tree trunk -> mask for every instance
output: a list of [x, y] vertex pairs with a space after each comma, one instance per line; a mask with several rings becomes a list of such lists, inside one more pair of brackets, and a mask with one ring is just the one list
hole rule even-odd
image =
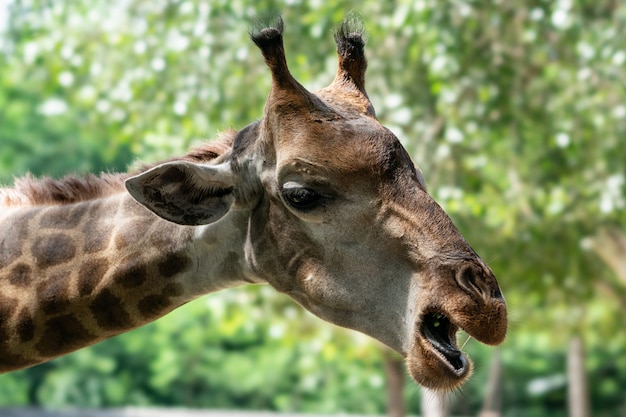
[[384, 348], [383, 354], [387, 384], [387, 413], [388, 417], [405, 417], [406, 413], [406, 406], [403, 395], [405, 377], [404, 364], [402, 357], [389, 349]]
[[583, 339], [579, 336], [574, 336], [570, 341], [568, 350], [567, 359], [568, 398], [569, 417], [590, 417], [589, 396], [587, 384], [586, 374], [584, 366], [584, 346]]
[[501, 415], [502, 397], [502, 368], [501, 353], [500, 349], [493, 349], [493, 353], [491, 361], [487, 383], [487, 388], [483, 402], [483, 405], [479, 417], [498, 417]]
[[443, 393], [424, 388], [422, 390], [422, 417], [449, 417], [449, 403], [447, 395]]

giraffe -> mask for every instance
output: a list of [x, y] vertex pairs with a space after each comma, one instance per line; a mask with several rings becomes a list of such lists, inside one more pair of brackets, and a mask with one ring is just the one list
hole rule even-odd
[[262, 118], [184, 155], [130, 173], [66, 177], [58, 180], [18, 178], [12, 188], [0, 189], [0, 373], [32, 366], [141, 326], [202, 295], [242, 284], [269, 284], [324, 320], [370, 335], [403, 355], [410, 375], [420, 385], [438, 390], [450, 390], [462, 384], [471, 374], [472, 362], [459, 348], [455, 337], [460, 328], [482, 343], [501, 344], [507, 331], [507, 307], [493, 272], [471, 248], [442, 208], [428, 194], [423, 176], [395, 135], [379, 123], [365, 89], [366, 62], [362, 25], [351, 17], [343, 21], [335, 35], [338, 58], [337, 76], [328, 87], [310, 93], [289, 73], [283, 45], [284, 22], [280, 18], [250, 34], [271, 72], [272, 84]]

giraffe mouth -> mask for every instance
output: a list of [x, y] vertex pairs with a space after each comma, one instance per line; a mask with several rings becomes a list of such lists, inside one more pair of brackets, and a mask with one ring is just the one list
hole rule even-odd
[[459, 328], [451, 322], [445, 314], [438, 312], [427, 313], [423, 318], [421, 329], [423, 336], [428, 343], [429, 350], [457, 377], [462, 377], [468, 373], [470, 369], [469, 361], [458, 346], [456, 339], [456, 334]]

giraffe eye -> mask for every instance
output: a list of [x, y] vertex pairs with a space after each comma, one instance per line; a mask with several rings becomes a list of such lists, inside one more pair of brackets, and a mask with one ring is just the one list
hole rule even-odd
[[309, 210], [315, 208], [324, 198], [323, 196], [310, 188], [306, 187], [294, 182], [286, 182], [282, 188], [282, 196], [287, 203], [295, 209], [300, 210]]

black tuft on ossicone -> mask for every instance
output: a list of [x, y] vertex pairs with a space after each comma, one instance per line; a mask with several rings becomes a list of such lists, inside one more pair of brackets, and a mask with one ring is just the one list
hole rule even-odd
[[339, 60], [339, 71], [338, 76], [342, 79], [349, 81], [359, 90], [366, 95], [365, 90], [365, 73], [367, 66], [367, 61], [364, 53], [365, 39], [365, 30], [361, 17], [355, 14], [350, 14], [343, 20], [335, 34], [335, 38]]
[[284, 31], [284, 22], [281, 16], [274, 16], [272, 17], [257, 18], [250, 32], [249, 32], [251, 40], [263, 51], [269, 46], [278, 44], [282, 44], [282, 35]]
[[335, 40], [337, 44], [339, 54], [341, 55], [349, 50], [354, 49], [358, 52], [362, 52], [365, 45], [365, 30], [362, 18], [358, 14], [351, 13], [343, 20], [335, 33]]

